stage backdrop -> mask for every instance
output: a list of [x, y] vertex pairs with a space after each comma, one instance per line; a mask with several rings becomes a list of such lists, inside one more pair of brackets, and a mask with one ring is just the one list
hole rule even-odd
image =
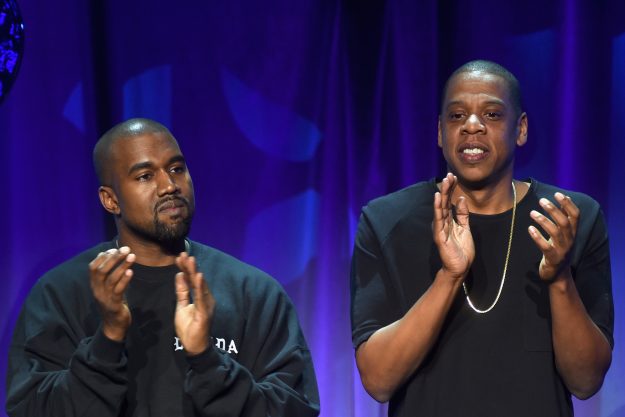
[[[155, 118], [171, 128], [186, 155], [195, 184], [198, 206], [191, 236], [265, 269], [283, 284], [296, 306], [315, 361], [324, 417], [380, 416], [385, 410], [363, 392], [355, 367], [350, 335], [348, 273], [355, 226], [361, 207], [370, 199], [446, 171], [435, 142], [439, 89], [453, 68], [472, 58], [493, 59], [510, 68], [520, 79], [529, 116], [529, 144], [518, 151], [517, 177], [531, 177], [590, 194], [602, 204], [610, 227], [616, 309], [616, 344], [612, 367], [601, 392], [585, 403], [576, 402], [576, 416], [625, 417], [625, 349], [623, 288], [625, 268], [625, 167], [625, 6], [618, 0], [500, 2], [494, 0], [353, 2], [307, 0], [231, 1], [19, 0], [25, 23], [26, 47], [20, 75], [0, 109], [0, 175], [4, 198], [1, 208], [0, 374], [4, 374], [8, 344], [21, 303], [38, 276], [54, 265], [113, 234], [112, 225], [98, 202], [90, 152], [99, 135], [114, 124], [134, 115]], [[4, 378], [0, 398], [4, 405]]]

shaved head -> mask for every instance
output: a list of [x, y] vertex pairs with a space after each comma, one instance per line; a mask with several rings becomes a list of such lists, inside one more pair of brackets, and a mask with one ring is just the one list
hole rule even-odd
[[513, 74], [504, 67], [494, 62], [486, 60], [475, 60], [466, 63], [453, 72], [446, 82], [442, 92], [441, 103], [441, 107], [444, 105], [447, 92], [451, 81], [456, 78], [456, 76], [467, 73], [478, 72], [495, 75], [501, 77], [506, 83], [509, 96], [515, 112], [519, 115], [522, 113], [522, 101], [519, 81]]
[[120, 139], [143, 135], [145, 134], [164, 133], [173, 138], [170, 131], [163, 125], [151, 119], [139, 118], [134, 118], [123, 122], [113, 127], [104, 134], [98, 141], [95, 146], [93, 153], [93, 160], [94, 166], [100, 185], [110, 185], [112, 181], [110, 169], [110, 160], [115, 142]]

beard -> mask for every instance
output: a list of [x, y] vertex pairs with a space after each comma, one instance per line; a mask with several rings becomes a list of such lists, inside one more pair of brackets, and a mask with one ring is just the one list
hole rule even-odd
[[[155, 240], [166, 245], [174, 244], [187, 236], [190, 230], [192, 218], [193, 218], [194, 210], [191, 206], [186, 198], [179, 196], [175, 197], [170, 197], [162, 199], [155, 205], [153, 217], [153, 231]], [[162, 221], [159, 217], [159, 209], [162, 204], [174, 201], [183, 205], [186, 207], [186, 216], [178, 215], [170, 219], [174, 222], [170, 224]]]
[[[126, 221], [125, 224], [134, 234], [141, 237], [146, 240], [154, 242], [166, 248], [171, 248], [172, 252], [177, 252], [175, 249], [179, 247], [181, 242], [189, 233], [194, 212], [194, 205], [188, 202], [189, 200], [181, 196], [172, 197], [170, 196], [162, 199], [155, 204], [152, 219], [144, 223], [130, 222]], [[159, 209], [164, 203], [175, 202], [175, 204], [186, 207], [186, 213], [169, 217], [168, 221], [163, 221], [159, 215], [161, 214]]]
[[154, 234], [153, 238], [157, 241], [166, 244], [174, 243], [186, 237], [190, 230], [192, 216], [192, 212], [189, 215], [183, 218], [181, 217], [173, 224], [167, 224], [159, 219], [156, 213], [153, 219], [153, 226]]

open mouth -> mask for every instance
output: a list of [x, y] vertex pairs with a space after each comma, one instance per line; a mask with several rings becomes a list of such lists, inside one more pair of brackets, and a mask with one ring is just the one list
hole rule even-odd
[[458, 151], [461, 159], [469, 163], [478, 162], [482, 160], [487, 156], [489, 152], [487, 147], [481, 144], [475, 143], [468, 143], [460, 146]]

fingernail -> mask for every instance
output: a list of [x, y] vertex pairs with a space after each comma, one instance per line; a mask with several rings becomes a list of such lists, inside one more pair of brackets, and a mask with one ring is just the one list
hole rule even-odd
[[127, 261], [130, 262], [134, 262], [136, 258], [136, 255], [134, 253], [130, 253], [126, 258]]
[[530, 212], [530, 216], [533, 218], [538, 218], [542, 216], [542, 214], [535, 210], [533, 210]]
[[554, 195], [556, 199], [560, 201], [565, 199], [565, 196], [561, 193], [560, 192], [556, 192]]
[[543, 206], [547, 207], [551, 206], [551, 202], [545, 198], [541, 198], [539, 201], [539, 203]]
[[130, 252], [130, 248], [128, 246], [124, 246], [119, 249], [120, 253], [124, 254], [128, 254]]

